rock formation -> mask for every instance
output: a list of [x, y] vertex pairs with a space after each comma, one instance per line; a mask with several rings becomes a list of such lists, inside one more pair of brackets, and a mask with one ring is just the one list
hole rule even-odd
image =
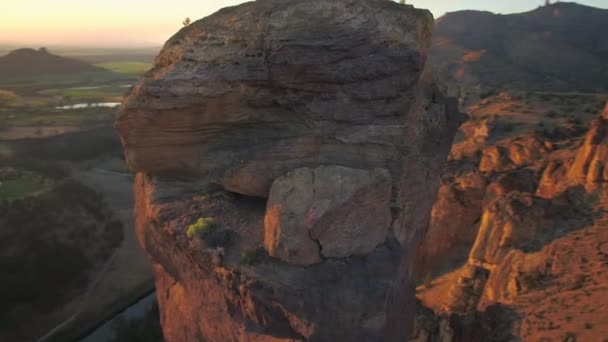
[[[440, 166], [446, 157], [458, 121], [456, 101], [444, 98], [426, 62], [433, 22], [428, 11], [381, 0], [260, 0], [224, 9], [181, 30], [165, 44], [151, 71], [133, 88], [115, 120], [129, 165], [136, 173], [136, 227], [139, 239], [154, 265], [164, 335], [167, 341], [265, 341], [298, 340], [403, 341], [409, 336], [415, 308], [410, 266], [415, 245], [426, 229], [438, 187]], [[191, 241], [184, 232], [202, 217], [214, 225], [200, 228], [202, 241]]]
[[490, 96], [466, 108], [468, 120], [461, 125], [442, 174], [439, 196], [434, 206], [428, 233], [419, 245], [415, 266], [418, 297], [424, 306], [419, 310], [412, 341], [502, 341], [519, 340], [590, 341], [603, 339], [607, 328], [608, 300], [603, 286], [608, 275], [607, 192], [605, 175], [608, 111], [603, 96], [518, 92], [512, 91]]
[[550, 143], [544, 141], [533, 135], [517, 137], [516, 139], [510, 139], [506, 142], [488, 147], [482, 151], [482, 156], [480, 161], [479, 170], [483, 172], [490, 172], [503, 171], [514, 168], [534, 162], [544, 154], [550, 151], [552, 147]]
[[588, 189], [596, 188], [601, 183], [608, 181], [608, 170], [605, 166], [608, 161], [608, 103], [601, 117], [593, 121], [589, 130], [584, 139], [583, 145], [578, 151], [573, 164], [569, 169], [568, 176], [572, 181], [582, 184]]

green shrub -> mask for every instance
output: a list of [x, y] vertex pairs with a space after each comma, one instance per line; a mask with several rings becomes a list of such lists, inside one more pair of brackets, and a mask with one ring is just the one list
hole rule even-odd
[[193, 239], [204, 239], [208, 236], [217, 228], [217, 224], [213, 218], [199, 218], [196, 222], [188, 227], [186, 231], [188, 238]]

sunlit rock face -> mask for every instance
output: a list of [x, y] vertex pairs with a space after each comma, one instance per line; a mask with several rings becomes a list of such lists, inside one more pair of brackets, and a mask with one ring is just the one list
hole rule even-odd
[[605, 166], [608, 161], [608, 113], [605, 108], [603, 115], [592, 123], [591, 127], [585, 137], [583, 145], [579, 150], [573, 164], [568, 173], [569, 178], [574, 181], [585, 185], [586, 189], [593, 189], [608, 181], [608, 170]]
[[531, 164], [545, 154], [552, 150], [551, 144], [542, 140], [536, 136], [532, 135], [527, 135], [510, 140], [502, 144], [489, 147], [482, 151], [482, 156], [480, 161], [479, 170], [483, 172], [488, 172], [505, 171], [519, 167], [523, 165]]
[[[410, 332], [415, 309], [410, 267], [414, 246], [426, 229], [437, 193], [441, 163], [445, 161], [458, 119], [455, 101], [446, 99], [435, 82], [426, 60], [433, 22], [430, 12], [384, 0], [258, 0], [222, 10], [181, 30], [165, 44], [151, 71], [134, 87], [115, 120], [130, 167], [137, 172], [137, 233], [154, 266], [164, 335], [167, 341], [335, 341], [405, 341]], [[203, 240], [189, 239], [184, 231], [201, 217], [213, 218], [214, 224]]]

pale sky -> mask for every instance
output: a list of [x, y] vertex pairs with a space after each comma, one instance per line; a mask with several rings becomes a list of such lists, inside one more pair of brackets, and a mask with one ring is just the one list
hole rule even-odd
[[[14, 44], [40, 46], [64, 45], [111, 46], [159, 46], [181, 27], [181, 21], [187, 16], [194, 20], [204, 17], [224, 7], [246, 2], [242, 0], [0, 0], [0, 44]], [[545, 1], [543, 0], [409, 0], [407, 2], [421, 8], [429, 8], [437, 18], [446, 12], [467, 9], [486, 10], [502, 14], [532, 10]], [[602, 8], [608, 8], [608, 0], [580, 0], [579, 3]]]

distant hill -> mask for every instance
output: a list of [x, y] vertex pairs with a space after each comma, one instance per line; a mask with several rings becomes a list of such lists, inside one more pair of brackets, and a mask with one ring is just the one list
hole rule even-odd
[[608, 10], [595, 8], [572, 3], [559, 2], [548, 6], [544, 6], [525, 13], [502, 15], [478, 11], [459, 11], [446, 14], [437, 20], [431, 55], [435, 68], [444, 80], [472, 86], [481, 85], [481, 89], [496, 88], [511, 88], [533, 90], [576, 91], [608, 91], [608, 36], [606, 32], [608, 21]]
[[33, 49], [25, 48], [9, 52], [7, 55], [0, 57], [0, 80], [9, 79], [25, 78], [47, 74], [70, 74], [86, 72], [95, 72], [104, 71], [104, 69], [96, 67], [83, 61], [68, 58], [55, 55], [43, 48], [37, 50]]

